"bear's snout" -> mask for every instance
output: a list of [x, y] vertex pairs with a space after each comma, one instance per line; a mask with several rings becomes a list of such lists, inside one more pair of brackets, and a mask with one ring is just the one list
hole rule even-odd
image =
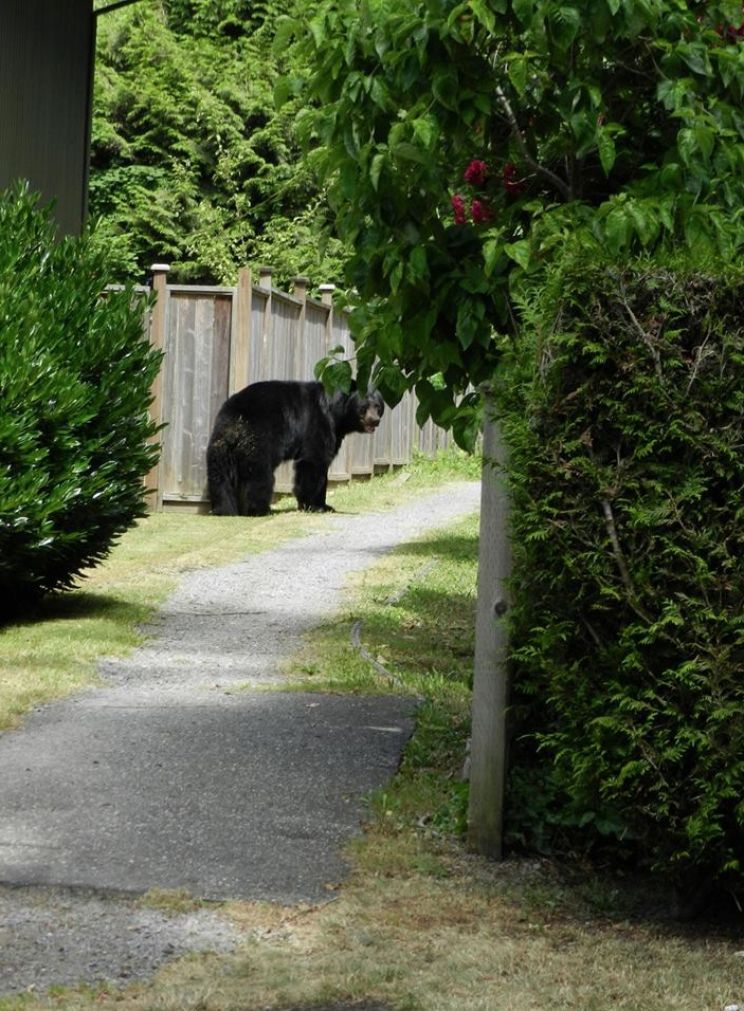
[[373, 433], [379, 425], [381, 421], [381, 415], [377, 408], [371, 405], [367, 407], [361, 418], [363, 428], [366, 433]]

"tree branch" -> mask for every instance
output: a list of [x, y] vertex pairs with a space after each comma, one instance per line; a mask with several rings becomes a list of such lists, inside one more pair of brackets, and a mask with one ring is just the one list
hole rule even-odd
[[620, 575], [622, 583], [626, 591], [628, 602], [634, 611], [645, 621], [650, 622], [650, 617], [637, 602], [637, 597], [629, 571], [623, 554], [618, 535], [614, 515], [610, 501], [606, 498], [601, 500], [601, 504], [612, 549]]
[[507, 95], [498, 84], [494, 90], [503, 108], [524, 161], [533, 171], [547, 179], [561, 194], [568, 201], [573, 200], [573, 192], [571, 188], [564, 180], [551, 170], [535, 161], [528, 148], [526, 140]]

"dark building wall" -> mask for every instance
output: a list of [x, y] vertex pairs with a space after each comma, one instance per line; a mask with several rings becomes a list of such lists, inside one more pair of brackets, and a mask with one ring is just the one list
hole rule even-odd
[[55, 216], [63, 232], [78, 233], [85, 215], [94, 27], [91, 0], [0, 0], [0, 189], [20, 178], [28, 179], [33, 189], [42, 193], [44, 200], [55, 199]]

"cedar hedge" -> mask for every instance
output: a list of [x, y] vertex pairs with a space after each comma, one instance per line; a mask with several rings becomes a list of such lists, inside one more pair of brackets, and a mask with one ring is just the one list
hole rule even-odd
[[56, 238], [50, 214], [23, 185], [0, 194], [0, 589], [6, 614], [47, 592], [69, 588], [82, 570], [103, 558], [117, 537], [144, 513], [143, 478], [155, 461], [158, 450], [145, 441], [156, 431], [147, 414], [151, 384], [161, 361], [143, 338], [142, 320], [147, 303], [130, 289], [102, 294], [108, 280], [107, 258], [92, 236]]
[[565, 260], [524, 308], [533, 343], [516, 354], [498, 391], [499, 410], [510, 449], [516, 555], [513, 624], [513, 730], [509, 822], [512, 842], [552, 849], [569, 846], [622, 854], [663, 874], [686, 898], [718, 884], [739, 891], [744, 883], [744, 271], [697, 272], [686, 266], [600, 264], [579, 255]]

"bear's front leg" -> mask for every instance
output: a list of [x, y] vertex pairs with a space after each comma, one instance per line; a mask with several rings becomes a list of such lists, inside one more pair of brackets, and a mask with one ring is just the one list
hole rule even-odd
[[294, 493], [300, 510], [318, 512], [334, 512], [333, 508], [326, 503], [328, 464], [299, 459], [295, 464], [294, 473]]

